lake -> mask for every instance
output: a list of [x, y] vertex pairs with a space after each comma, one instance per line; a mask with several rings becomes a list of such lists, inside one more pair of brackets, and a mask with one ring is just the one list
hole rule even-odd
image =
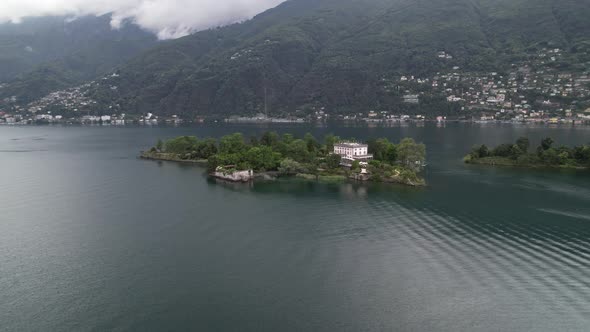
[[[504, 125], [430, 124], [399, 127], [363, 127], [292, 125], [214, 125], [186, 127], [68, 127], [52, 126], [0, 127], [0, 330], [13, 331], [158, 330], [191, 331], [519, 331], [590, 330], [590, 172], [501, 169], [462, 164], [461, 159], [475, 143], [494, 145], [528, 135], [536, 146], [545, 135], [567, 145], [590, 143], [590, 127], [531, 127]], [[381, 136], [396, 141], [407, 135], [427, 144], [429, 166], [424, 173], [430, 187], [419, 189], [394, 185], [324, 184], [292, 180], [233, 185], [219, 184], [205, 176], [203, 168], [137, 159], [138, 151], [152, 146], [157, 140], [186, 135], [219, 137], [239, 130], [249, 137], [269, 129], [302, 134], [310, 130], [317, 138], [329, 133], [361, 140]]]

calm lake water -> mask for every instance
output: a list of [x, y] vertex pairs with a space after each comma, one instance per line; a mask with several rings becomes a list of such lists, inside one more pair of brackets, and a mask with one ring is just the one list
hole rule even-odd
[[182, 127], [0, 127], [0, 330], [13, 331], [157, 330], [194, 331], [553, 331], [590, 330], [590, 173], [571, 171], [548, 172], [466, 166], [460, 160], [474, 143], [498, 144], [526, 134], [536, 144], [546, 135], [565, 145], [590, 142], [590, 128], [490, 126], [452, 124], [442, 128], [430, 124], [395, 128], [271, 126], [279, 132], [314, 133], [318, 138], [329, 132], [353, 138], [387, 137], [396, 141], [407, 135], [428, 145], [427, 189], [416, 189], [387, 185], [323, 184], [289, 181], [226, 186], [207, 179], [202, 168], [140, 160], [135, 156], [160, 138], [188, 135], [217, 137], [237, 131], [250, 135], [266, 131], [269, 127], [249, 125]]

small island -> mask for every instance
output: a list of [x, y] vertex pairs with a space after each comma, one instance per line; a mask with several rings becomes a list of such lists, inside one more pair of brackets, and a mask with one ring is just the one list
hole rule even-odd
[[373, 139], [364, 144], [352, 139], [345, 139], [332, 135], [327, 135], [321, 143], [309, 133], [302, 138], [297, 138], [291, 134], [280, 135], [275, 132], [266, 132], [260, 137], [251, 137], [247, 141], [242, 133], [236, 133], [222, 137], [219, 141], [211, 138], [202, 139], [192, 136], [183, 136], [164, 141], [159, 140], [155, 146], [141, 154], [141, 158], [147, 159], [206, 164], [208, 172], [213, 177], [236, 182], [244, 182], [256, 179], [271, 179], [279, 177], [296, 177], [304, 179], [320, 181], [340, 181], [349, 180], [397, 183], [412, 186], [425, 186], [426, 182], [419, 174], [425, 165], [426, 151], [424, 144], [416, 143], [412, 138], [404, 138], [397, 144], [391, 143], [387, 138]]
[[576, 146], [572, 148], [564, 146], [554, 147], [554, 141], [551, 137], [543, 139], [535, 151], [529, 151], [530, 145], [530, 140], [525, 137], [521, 137], [513, 144], [502, 144], [492, 149], [489, 148], [485, 145], [475, 146], [469, 154], [464, 157], [464, 162], [470, 164], [477, 164], [497, 166], [506, 166], [536, 168], [561, 168], [584, 169], [590, 168], [590, 145], [586, 145]]

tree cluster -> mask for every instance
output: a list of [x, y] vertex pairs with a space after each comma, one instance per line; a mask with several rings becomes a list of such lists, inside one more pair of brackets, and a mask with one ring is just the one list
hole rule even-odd
[[474, 147], [468, 157], [469, 159], [474, 160], [485, 158], [506, 158], [511, 160], [520, 165], [536, 165], [559, 166], [586, 167], [590, 167], [590, 145], [586, 145], [576, 146], [572, 148], [564, 146], [554, 147], [554, 140], [551, 138], [544, 138], [536, 150], [529, 152], [530, 146], [530, 140], [525, 137], [521, 137], [513, 144], [502, 144], [490, 150], [486, 145], [482, 145]]
[[154, 148], [152, 148], [152, 152], [158, 152], [176, 154], [181, 159], [191, 160], [202, 159], [207, 159], [218, 152], [217, 142], [214, 138], [209, 138], [201, 140], [193, 136], [181, 136], [165, 141], [159, 140]]
[[374, 160], [390, 164], [400, 164], [416, 172], [421, 170], [424, 165], [426, 158], [426, 148], [424, 144], [417, 143], [411, 138], [405, 138], [401, 140], [399, 144], [390, 143], [386, 138], [368, 140], [369, 152], [374, 155]]
[[[350, 170], [341, 168], [341, 156], [333, 153], [335, 144], [342, 141], [340, 137], [331, 134], [324, 137], [322, 144], [310, 133], [305, 134], [302, 138], [298, 138], [289, 133], [281, 135], [270, 130], [259, 137], [251, 137], [247, 139], [240, 132], [224, 136], [218, 141], [211, 138], [201, 140], [192, 136], [183, 136], [164, 141], [159, 140], [152, 151], [169, 154], [175, 154], [178, 158], [187, 160], [206, 159], [208, 163], [208, 171], [213, 172], [218, 166], [229, 167], [238, 170], [275, 171], [283, 175], [293, 175], [302, 173], [316, 175], [346, 175], [350, 172], [360, 172], [361, 168], [359, 161], [355, 161]], [[393, 144], [384, 138], [369, 141], [369, 153], [374, 154], [374, 160], [370, 163], [369, 168], [375, 175], [380, 174], [388, 177], [408, 173], [415, 177], [415, 173], [421, 170], [425, 161], [425, 146], [409, 138], [404, 139], [398, 144]]]

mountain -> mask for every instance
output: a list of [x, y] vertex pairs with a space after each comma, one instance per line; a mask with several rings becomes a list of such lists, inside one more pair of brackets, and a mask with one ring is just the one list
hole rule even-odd
[[29, 18], [18, 24], [8, 23], [0, 24], [0, 83], [5, 82], [9, 84], [0, 92], [3, 96], [16, 95], [21, 101], [28, 101], [40, 97], [49, 92], [75, 85], [103, 74], [134, 56], [155, 45], [157, 41], [154, 35], [144, 31], [132, 24], [126, 24], [119, 29], [112, 29], [110, 25], [110, 15], [99, 16], [87, 16], [75, 19], [67, 17], [51, 17]]
[[[566, 55], [551, 65], [572, 71], [588, 71], [590, 59], [590, 0], [289, 0], [243, 23], [200, 32], [180, 39], [165, 42], [135, 57], [118, 67], [117, 75], [90, 91], [90, 95], [103, 110], [116, 106], [128, 113], [175, 114], [189, 116], [225, 116], [235, 114], [254, 114], [267, 111], [272, 114], [292, 114], [298, 111], [309, 112], [322, 107], [332, 113], [345, 113], [357, 110], [401, 110], [410, 107], [401, 102], [404, 91], [385, 89], [384, 84], [401, 75], [430, 76], [457, 68], [469, 72], [504, 71], [547, 48], [561, 48]], [[421, 104], [419, 111], [430, 112], [446, 102], [446, 96], [434, 95], [431, 100]], [[436, 56], [442, 51], [447, 57]]]

